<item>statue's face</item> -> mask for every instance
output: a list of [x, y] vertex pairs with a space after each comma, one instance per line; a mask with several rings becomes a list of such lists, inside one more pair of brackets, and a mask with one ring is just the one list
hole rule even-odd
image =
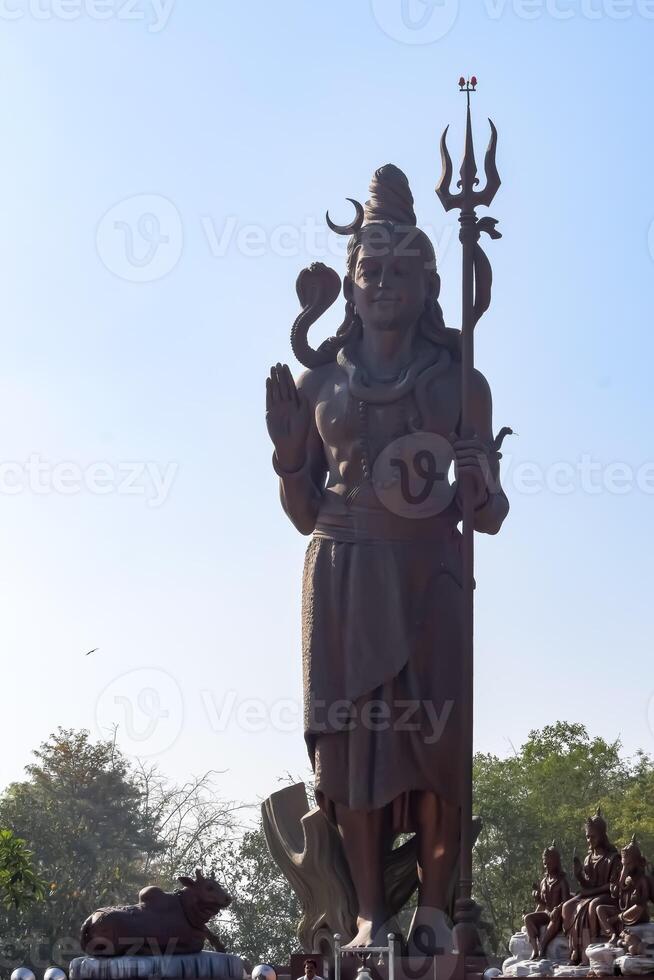
[[550, 852], [545, 851], [543, 855], [543, 863], [544, 867], [548, 873], [552, 874], [558, 870], [558, 860], [556, 855]]
[[391, 232], [384, 227], [372, 226], [367, 232], [364, 228], [362, 242], [358, 252], [352, 287], [352, 297], [365, 329], [374, 329], [382, 331], [408, 331], [415, 325], [425, 308], [428, 292], [428, 279], [424, 257], [416, 240], [410, 241], [405, 233]]
[[623, 869], [626, 874], [630, 874], [634, 873], [638, 865], [637, 859], [633, 856], [622, 854], [622, 865]]
[[591, 849], [595, 849], [602, 844], [602, 836], [601, 831], [596, 827], [592, 826], [586, 829], [586, 837], [588, 844]]

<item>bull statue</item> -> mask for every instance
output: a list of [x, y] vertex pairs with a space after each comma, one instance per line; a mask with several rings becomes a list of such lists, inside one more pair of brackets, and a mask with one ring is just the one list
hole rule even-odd
[[220, 911], [230, 904], [231, 898], [216, 880], [204, 877], [200, 869], [195, 870], [195, 879], [185, 876], [177, 878], [183, 888], [171, 893], [153, 885], [140, 890], [137, 905], [102, 908], [91, 914], [82, 925], [80, 941], [84, 952], [95, 957], [134, 955], [189, 954], [201, 952], [206, 940], [217, 952], [224, 952], [225, 948], [216, 935], [208, 928], [207, 923]]

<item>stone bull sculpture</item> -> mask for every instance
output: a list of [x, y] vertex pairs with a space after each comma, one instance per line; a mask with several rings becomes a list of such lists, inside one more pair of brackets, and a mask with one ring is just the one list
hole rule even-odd
[[86, 919], [82, 927], [80, 940], [82, 948], [88, 955], [99, 956], [185, 954], [201, 952], [206, 940], [219, 952], [224, 952], [224, 947], [216, 935], [206, 926], [212, 917], [230, 904], [231, 898], [215, 879], [203, 877], [201, 870], [195, 869], [195, 879], [183, 876], [178, 879], [183, 888], [171, 894], [154, 885], [140, 890], [138, 905], [101, 908]]

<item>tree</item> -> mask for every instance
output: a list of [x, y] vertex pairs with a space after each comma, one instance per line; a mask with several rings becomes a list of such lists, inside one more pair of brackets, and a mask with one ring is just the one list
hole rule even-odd
[[208, 774], [179, 787], [167, 782], [155, 768], [131, 768], [112, 740], [93, 742], [88, 732], [60, 729], [34, 752], [36, 762], [26, 768], [27, 780], [10, 785], [0, 799], [0, 826], [29, 844], [39, 875], [49, 884], [43, 901], [24, 908], [0, 911], [0, 934], [10, 947], [0, 966], [0, 972], [8, 972], [21, 961], [38, 970], [55, 962], [65, 966], [70, 956], [79, 954], [78, 938], [82, 922], [93, 910], [104, 905], [133, 903], [144, 884], [159, 884], [166, 888], [175, 887], [177, 876], [201, 865], [207, 871], [233, 831], [229, 807], [218, 800]]
[[0, 824], [29, 843], [40, 871], [50, 885], [46, 901], [31, 908], [28, 916], [7, 915], [2, 934], [9, 934], [27, 959], [38, 967], [42, 956], [54, 963], [64, 950], [73, 952], [82, 921], [92, 910], [102, 905], [124, 902], [138, 890], [144, 854], [156, 851], [159, 845], [154, 830], [143, 820], [139, 788], [129, 774], [127, 765], [112, 741], [91, 742], [89, 732], [60, 729], [34, 753], [36, 762], [26, 767], [28, 780], [10, 785], [0, 800]]
[[233, 898], [228, 917], [221, 923], [220, 934], [228, 949], [237, 953], [253, 963], [266, 962], [277, 964], [289, 963], [290, 955], [299, 949], [296, 930], [301, 914], [298, 900], [287, 881], [270, 856], [261, 823], [244, 833], [238, 847], [224, 855], [220, 871]]
[[41, 901], [45, 893], [45, 883], [39, 876], [35, 867], [32, 854], [28, 849], [25, 841], [19, 838], [10, 829], [0, 829], [0, 904], [9, 910], [17, 910], [32, 902]]
[[490, 947], [498, 955], [504, 955], [509, 936], [522, 926], [522, 914], [531, 908], [531, 883], [541, 876], [541, 853], [546, 846], [555, 838], [567, 870], [571, 871], [573, 847], [582, 857], [586, 850], [583, 828], [584, 820], [600, 803], [609, 825], [610, 837], [623, 846], [634, 832], [639, 836], [645, 853], [654, 854], [654, 769], [650, 758], [640, 753], [635, 761], [622, 758], [620, 742], [590, 737], [583, 725], [560, 722], [531, 733], [523, 746], [510, 758], [478, 753], [474, 761], [475, 812], [483, 819], [483, 829], [474, 851], [475, 890], [487, 923]]
[[[0, 798], [0, 895], [0, 934], [11, 948], [0, 953], [0, 976], [5, 977], [22, 962], [39, 971], [78, 952], [76, 942], [80, 925], [89, 913], [101, 905], [135, 901], [141, 886], [152, 883], [175, 888], [177, 876], [199, 867], [223, 881], [234, 902], [213, 925], [229, 949], [252, 961], [286, 962], [298, 946], [295, 929], [301, 912], [296, 897], [269, 855], [261, 823], [242, 831], [236, 823], [237, 806], [221, 801], [214, 784], [215, 772], [192, 778], [180, 786], [171, 783], [154, 767], [130, 767], [112, 740], [93, 742], [88, 733], [60, 729], [38, 749], [24, 781], [10, 785]], [[483, 907], [490, 947], [499, 956], [504, 956], [509, 935], [520, 927], [523, 912], [531, 906], [531, 882], [539, 876], [542, 849], [555, 837], [569, 871], [573, 848], [584, 853], [583, 819], [601, 803], [613, 841], [622, 846], [636, 832], [646, 855], [654, 856], [654, 765], [644, 752], [625, 760], [619, 742], [590, 737], [583, 725], [559, 723], [531, 733], [523, 746], [507, 759], [480, 753], [474, 759], [475, 810], [485, 823], [474, 852], [476, 897]], [[62, 949], [56, 941], [68, 937], [70, 945]]]
[[193, 777], [181, 786], [170, 783], [155, 766], [147, 767], [141, 764], [134, 770], [133, 776], [141, 795], [141, 808], [144, 822], [156, 830], [157, 848], [144, 856], [143, 879], [166, 888], [173, 887], [179, 874], [191, 872], [193, 868], [200, 867], [205, 874], [215, 874], [223, 861], [223, 855], [231, 851], [234, 845], [237, 831], [235, 814], [239, 807], [221, 800], [214, 784], [215, 772], [211, 771], [199, 777]]

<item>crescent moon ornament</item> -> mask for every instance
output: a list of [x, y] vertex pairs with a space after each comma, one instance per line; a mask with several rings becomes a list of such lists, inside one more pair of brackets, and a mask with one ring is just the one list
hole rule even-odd
[[359, 231], [363, 225], [364, 217], [364, 206], [355, 199], [345, 198], [353, 204], [356, 210], [356, 215], [352, 222], [346, 225], [337, 225], [330, 219], [328, 211], [326, 213], [326, 222], [331, 230], [340, 235], [344, 235], [349, 236]]

